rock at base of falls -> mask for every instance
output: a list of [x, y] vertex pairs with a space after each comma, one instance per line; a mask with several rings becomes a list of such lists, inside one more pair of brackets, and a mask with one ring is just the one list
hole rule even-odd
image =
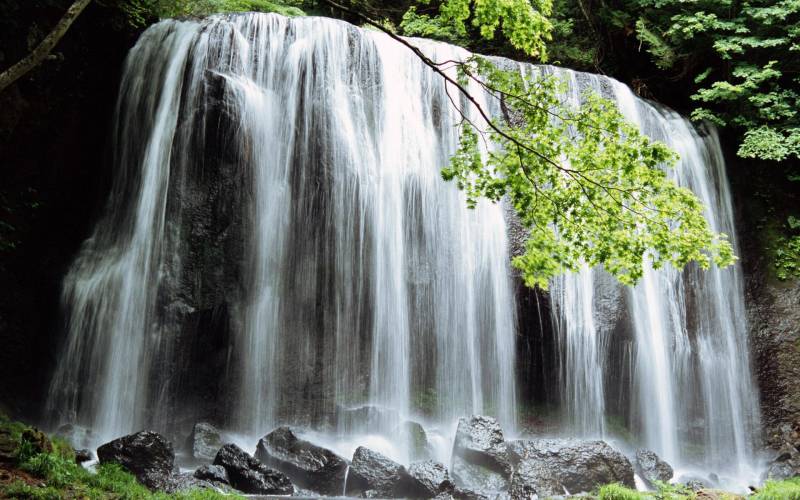
[[174, 466], [175, 455], [171, 443], [158, 433], [145, 430], [116, 439], [101, 446], [97, 449], [98, 458], [100, 463], [117, 463], [134, 475], [138, 481], [153, 490], [165, 490], [170, 488]]
[[405, 421], [398, 430], [398, 433], [408, 441], [408, 448], [411, 454], [412, 460], [422, 461], [431, 458], [433, 454], [423, 426], [417, 422], [411, 421]]
[[199, 422], [194, 425], [191, 433], [187, 439], [186, 444], [186, 449], [192, 458], [196, 460], [211, 461], [214, 459], [218, 451], [223, 445], [220, 433], [213, 425], [203, 422]]
[[294, 492], [294, 488], [289, 478], [283, 473], [266, 466], [234, 444], [226, 444], [218, 452], [212, 464], [222, 466], [227, 472], [231, 486], [247, 494], [266, 494], [289, 495]]
[[780, 445], [774, 458], [769, 464], [763, 479], [778, 480], [783, 480], [791, 478], [795, 476], [800, 476], [800, 432], [795, 431], [790, 425], [784, 424], [781, 428]]
[[211, 482], [211, 483], [216, 484], [229, 485], [230, 481], [226, 469], [220, 465], [203, 465], [195, 470], [194, 475], [195, 478]]
[[568, 439], [539, 439], [515, 441], [508, 444], [509, 455], [515, 466], [515, 472], [511, 481], [510, 492], [513, 498], [524, 497], [536, 494], [540, 497], [588, 492], [604, 484], [619, 483], [632, 488], [635, 487], [633, 466], [627, 458], [603, 441], [583, 441]]
[[408, 469], [409, 475], [422, 485], [426, 493], [425, 497], [435, 497], [441, 494], [450, 494], [454, 492], [455, 486], [451, 480], [447, 469], [443, 464], [430, 460], [416, 462], [411, 464]]
[[93, 453], [88, 449], [75, 449], [75, 461], [77, 464], [81, 464], [85, 462], [91, 461], [93, 458]]
[[636, 450], [636, 462], [637, 470], [644, 481], [653, 487], [655, 481], [668, 482], [672, 479], [674, 472], [672, 467], [664, 461], [655, 453], [649, 450], [643, 449]]
[[473, 416], [469, 418], [460, 418], [454, 442], [453, 456], [463, 459], [467, 463], [487, 468], [506, 477], [510, 476], [511, 470], [511, 464], [504, 439], [503, 431], [495, 418], [484, 416]]
[[393, 461], [380, 453], [370, 450], [362, 446], [356, 449], [347, 476], [345, 494], [366, 497], [404, 498], [425, 498], [429, 497], [426, 487], [411, 475], [404, 466]]
[[347, 467], [345, 460], [329, 450], [298, 438], [289, 427], [279, 427], [260, 440], [256, 450], [256, 458], [265, 464], [275, 468], [289, 476], [293, 482], [299, 486], [322, 494], [337, 495], [342, 494]]
[[496, 492], [507, 490], [512, 468], [502, 430], [497, 420], [491, 417], [481, 416], [475, 416], [468, 418], [460, 418], [453, 447], [451, 472], [457, 487], [478, 492]]

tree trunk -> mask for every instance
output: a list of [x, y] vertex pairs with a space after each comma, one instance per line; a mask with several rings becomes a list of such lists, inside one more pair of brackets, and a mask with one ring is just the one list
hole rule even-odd
[[48, 55], [68, 30], [74, 21], [92, 0], [75, 0], [54, 28], [39, 44], [33, 51], [20, 61], [9, 68], [0, 74], [0, 92], [41, 63]]

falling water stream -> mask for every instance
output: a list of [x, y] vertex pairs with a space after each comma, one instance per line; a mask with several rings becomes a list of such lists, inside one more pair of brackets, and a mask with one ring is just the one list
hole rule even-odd
[[[283, 422], [326, 429], [336, 437], [351, 433], [395, 435], [407, 419], [424, 420], [435, 435], [447, 436], [456, 417], [482, 413], [495, 415], [509, 434], [514, 434], [517, 416], [515, 369], [515, 303], [503, 209], [488, 202], [468, 211], [463, 195], [438, 174], [457, 146], [459, 115], [449, 100], [459, 96], [404, 47], [384, 35], [328, 19], [248, 14], [191, 21], [164, 21], [146, 30], [126, 61], [113, 134], [117, 175], [107, 211], [65, 278], [63, 299], [69, 328], [49, 396], [48, 408], [56, 420], [82, 422], [106, 440], [148, 426], [162, 427], [205, 411], [243, 435], [261, 435]], [[749, 369], [740, 269], [701, 271], [648, 270], [641, 284], [627, 293], [596, 268], [554, 280], [551, 293], [560, 348], [562, 399], [573, 435], [606, 435], [609, 394], [606, 374], [629, 366], [610, 354], [610, 347], [627, 341], [634, 360], [626, 390], [632, 395], [628, 423], [640, 442], [679, 464], [688, 459], [681, 451], [687, 439], [700, 444], [697, 459], [715, 467], [733, 458], [741, 466], [749, 463], [758, 407]], [[680, 152], [682, 160], [672, 175], [704, 200], [712, 227], [735, 238], [730, 197], [718, 141], [713, 130], [700, 133], [679, 116], [635, 98], [628, 88], [606, 77], [520, 65], [522, 71], [555, 71], [568, 80], [575, 105], [587, 86], [616, 101], [627, 117]], [[193, 378], [211, 372], [219, 403], [181, 397]], [[446, 44], [414, 40], [434, 60], [464, 59], [468, 52]], [[353, 429], [347, 418], [330, 417], [366, 404], [379, 416], [369, 428]], [[631, 338], [617, 342], [613, 315], [630, 325]], [[212, 362], [201, 337], [219, 340], [219, 361]], [[493, 112], [496, 102], [473, 88], [485, 108]], [[412, 449], [401, 445], [396, 459], [408, 462]], [[612, 303], [615, 315], [600, 313]]]

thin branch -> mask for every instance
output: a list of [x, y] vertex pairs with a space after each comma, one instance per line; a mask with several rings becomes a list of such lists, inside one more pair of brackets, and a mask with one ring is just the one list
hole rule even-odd
[[41, 63], [50, 53], [83, 10], [87, 7], [91, 0], [76, 0], [68, 9], [54, 28], [39, 44], [33, 51], [24, 58], [0, 74], [0, 93], [9, 86]]

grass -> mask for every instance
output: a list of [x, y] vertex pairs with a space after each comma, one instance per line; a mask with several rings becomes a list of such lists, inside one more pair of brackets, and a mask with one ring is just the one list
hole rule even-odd
[[43, 452], [32, 443], [23, 439], [23, 434], [29, 427], [0, 415], [0, 429], [8, 430], [18, 445], [16, 452], [16, 463], [7, 471], [13, 479], [5, 483], [0, 483], [0, 498], [7, 498], [41, 500], [59, 499], [120, 500], [165, 500], [169, 499], [190, 500], [215, 500], [244, 498], [236, 495], [226, 495], [210, 489], [197, 489], [170, 495], [152, 492], [138, 482], [135, 477], [116, 464], [103, 464], [97, 467], [96, 472], [91, 472], [75, 462], [74, 450], [65, 440], [51, 437], [52, 451]]
[[752, 500], [800, 500], [800, 476], [794, 478], [782, 481], [768, 481], [765, 486], [749, 498]]

